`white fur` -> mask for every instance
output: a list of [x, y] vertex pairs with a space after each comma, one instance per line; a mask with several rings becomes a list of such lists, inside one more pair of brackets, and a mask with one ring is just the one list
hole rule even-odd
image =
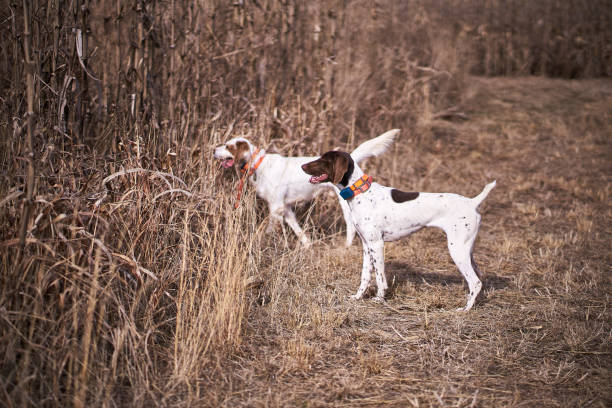
[[399, 134], [400, 129], [392, 129], [373, 139], [364, 142], [351, 152], [351, 155], [355, 163], [362, 163], [367, 158], [379, 156], [387, 151], [390, 146], [392, 145], [397, 134]]
[[[255, 164], [261, 156], [265, 155], [264, 159], [249, 180], [255, 187], [257, 196], [267, 202], [270, 213], [270, 218], [267, 231], [271, 232], [277, 223], [286, 222], [305, 246], [309, 246], [311, 241], [299, 225], [291, 206], [299, 201], [310, 200], [324, 190], [333, 190], [339, 198], [342, 211], [347, 228], [346, 237], [346, 247], [350, 246], [354, 238], [355, 230], [349, 216], [348, 204], [338, 196], [338, 191], [332, 184], [309, 184], [309, 177], [301, 170], [301, 166], [317, 157], [285, 157], [278, 154], [266, 154], [265, 150], [261, 149], [255, 158], [253, 156], [257, 149], [248, 139], [237, 137], [228, 141], [223, 145], [216, 147], [214, 151], [214, 157], [221, 160], [229, 159], [250, 161], [251, 165]], [[385, 152], [399, 133], [399, 129], [394, 129], [363, 143], [354, 150], [356, 157], [360, 161], [368, 157], [377, 156]], [[244, 157], [234, 158], [232, 154], [227, 147], [236, 145], [239, 141], [247, 142], [249, 148]]]
[[[451, 257], [468, 283], [470, 294], [466, 305], [462, 310], [468, 311], [473, 305], [482, 287], [479, 277], [480, 273], [472, 257], [472, 249], [479, 228], [481, 217], [476, 209], [496, 184], [495, 180], [485, 186], [484, 190], [476, 197], [471, 198], [449, 193], [421, 193], [414, 199], [402, 202], [395, 202], [390, 194], [392, 189], [373, 182], [369, 190], [346, 201], [350, 210], [355, 227], [362, 240], [363, 256], [361, 283], [353, 299], [361, 299], [369, 286], [373, 268], [376, 278], [377, 290], [376, 301], [384, 301], [387, 284], [384, 269], [384, 242], [397, 240], [425, 227], [437, 227], [445, 231]], [[356, 163], [348, 185], [355, 182], [364, 174]], [[337, 188], [341, 189], [347, 186], [336, 184]]]

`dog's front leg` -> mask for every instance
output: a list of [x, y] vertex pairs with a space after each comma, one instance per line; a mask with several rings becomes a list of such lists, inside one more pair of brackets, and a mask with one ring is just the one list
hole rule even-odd
[[339, 202], [342, 210], [344, 221], [345, 219], [346, 231], [346, 240], [345, 247], [350, 247], [354, 239], [356, 233], [356, 229], [352, 220], [350, 208], [344, 199], [339, 198]]
[[385, 274], [384, 265], [384, 241], [381, 240], [374, 243], [370, 244], [371, 254], [371, 260], [375, 274], [376, 281], [377, 285], [377, 294], [372, 300], [378, 302], [384, 302], [385, 293], [388, 287]]
[[370, 253], [371, 251], [366, 242], [362, 239], [362, 245], [363, 257], [361, 278], [361, 282], [358, 290], [355, 295], [351, 295], [351, 299], [356, 300], [361, 299], [369, 286], [371, 279], [371, 273], [372, 265]]
[[295, 214], [289, 206], [285, 206], [284, 219], [286, 223], [290, 226], [300, 241], [307, 249], [311, 244], [309, 239], [305, 232], [302, 230], [297, 221]]

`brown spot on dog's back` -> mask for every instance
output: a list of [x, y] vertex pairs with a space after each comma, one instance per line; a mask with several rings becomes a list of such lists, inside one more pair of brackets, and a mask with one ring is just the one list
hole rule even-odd
[[417, 198], [420, 194], [417, 192], [406, 192], [399, 190], [395, 189], [391, 189], [391, 196], [393, 200], [397, 203], [400, 203], [413, 200]]

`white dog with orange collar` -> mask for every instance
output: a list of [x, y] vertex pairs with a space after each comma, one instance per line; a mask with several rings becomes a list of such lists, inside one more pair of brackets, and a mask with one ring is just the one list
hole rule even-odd
[[357, 292], [352, 298], [357, 299], [362, 298], [370, 283], [373, 269], [376, 277], [377, 290], [376, 301], [384, 301], [387, 284], [384, 269], [384, 242], [397, 240], [425, 227], [437, 227], [445, 231], [450, 255], [467, 282], [470, 292], [466, 306], [462, 310], [468, 311], [473, 305], [482, 287], [481, 276], [472, 256], [472, 249], [480, 224], [481, 216], [476, 210], [495, 185], [495, 181], [487, 184], [481, 193], [474, 198], [448, 193], [429, 193], [405, 192], [375, 183], [359, 167], [347, 152], [332, 151], [324, 154], [318, 159], [302, 165], [304, 172], [310, 175], [310, 183], [317, 185], [322, 183], [335, 185], [348, 205], [356, 230], [362, 240], [363, 256], [361, 283]]

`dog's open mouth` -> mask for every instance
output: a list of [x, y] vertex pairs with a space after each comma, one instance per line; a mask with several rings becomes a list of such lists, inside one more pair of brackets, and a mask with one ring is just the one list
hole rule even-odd
[[234, 162], [234, 159], [232, 158], [226, 158], [228, 159], [223, 159], [221, 163], [221, 166], [225, 168], [229, 168], [229, 167], [233, 166]]
[[320, 183], [328, 179], [328, 175], [325, 173], [322, 174], [318, 176], [312, 176], [309, 180], [309, 181], [311, 184], [315, 184]]

